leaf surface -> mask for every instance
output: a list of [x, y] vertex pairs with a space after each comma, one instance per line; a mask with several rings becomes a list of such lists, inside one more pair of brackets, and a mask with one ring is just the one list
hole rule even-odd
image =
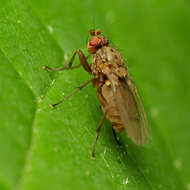
[[[1, 107], [0, 114], [1, 125], [0, 142], [0, 189], [5, 190], [15, 189], [19, 190], [76, 189], [163, 189], [188, 189], [190, 185], [189, 176], [190, 167], [189, 162], [189, 101], [189, 68], [190, 16], [188, 2], [158, 1], [99, 1], [70, 1], [32, 0], [28, 1], [22, 0], [1, 0], [0, 15], [0, 103]], [[90, 153], [96, 128], [102, 115], [102, 111], [96, 96], [96, 89], [90, 85], [57, 108], [51, 109], [48, 104], [54, 103], [73, 91], [79, 85], [87, 81], [90, 77], [82, 68], [70, 71], [64, 71], [56, 74], [42, 69], [43, 64], [58, 68], [63, 60], [63, 51], [65, 59], [70, 58], [76, 49], [82, 49], [86, 53], [85, 47], [89, 29], [93, 28], [93, 19], [96, 24], [121, 52], [128, 61], [126, 63], [142, 97], [148, 117], [151, 133], [151, 141], [147, 147], [139, 147], [133, 144], [124, 134], [120, 134], [120, 140], [126, 147], [120, 149], [115, 142], [112, 134], [110, 121], [106, 121], [102, 130], [96, 149], [96, 160], [91, 160]]]

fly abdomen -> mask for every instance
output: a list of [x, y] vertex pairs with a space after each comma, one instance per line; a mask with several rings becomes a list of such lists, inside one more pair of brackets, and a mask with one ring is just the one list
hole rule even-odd
[[122, 132], [124, 129], [124, 125], [123, 127], [122, 121], [120, 117], [119, 112], [116, 105], [114, 100], [113, 93], [112, 89], [105, 83], [103, 86], [99, 87], [98, 92], [98, 97], [102, 106], [103, 111], [106, 112], [106, 118], [112, 123], [114, 131], [118, 133], [118, 132]]

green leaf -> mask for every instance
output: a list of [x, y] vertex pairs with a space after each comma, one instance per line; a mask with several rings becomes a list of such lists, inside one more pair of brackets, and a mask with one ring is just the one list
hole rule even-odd
[[[1, 0], [0, 15], [0, 104], [0, 149], [1, 153], [0, 160], [0, 189], [5, 190], [43, 190], [82, 189], [128, 189], [132, 190], [141, 189], [189, 189], [190, 185], [189, 142], [189, 105], [190, 101], [189, 81], [190, 59], [189, 50], [190, 16], [188, 2], [158, 1], [107, 1], [89, 1], [59, 0], [55, 1], [47, 0], [32, 0], [28, 1], [22, 0]], [[96, 147], [96, 160], [91, 160], [90, 155], [96, 129], [103, 112], [96, 96], [96, 89], [90, 85], [74, 96], [54, 109], [50, 108], [49, 104], [59, 101], [63, 96], [72, 92], [76, 87], [85, 82], [91, 77], [81, 68], [70, 71], [64, 71], [56, 74], [42, 69], [42, 65], [60, 67], [64, 57], [68, 60], [76, 49], [82, 49], [86, 53], [85, 47], [89, 31], [94, 25], [94, 20], [97, 28], [101, 28], [102, 31], [123, 54], [130, 72], [140, 91], [148, 116], [151, 133], [151, 141], [147, 147], [139, 147], [135, 145], [128, 139], [126, 134], [118, 135], [125, 148], [120, 148], [114, 140], [110, 122], [105, 122]]]

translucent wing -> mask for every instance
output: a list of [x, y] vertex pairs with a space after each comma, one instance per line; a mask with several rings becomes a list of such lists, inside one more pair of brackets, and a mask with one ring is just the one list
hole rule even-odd
[[127, 132], [129, 137], [133, 140], [133, 142], [139, 145], [146, 145], [149, 139], [149, 133], [148, 124], [146, 116], [144, 109], [144, 107], [141, 100], [136, 87], [129, 74], [127, 70], [127, 77], [123, 79], [121, 79], [114, 75], [113, 74], [107, 75], [112, 84], [113, 91], [115, 101], [117, 105], [117, 108], [119, 112], [122, 122]]

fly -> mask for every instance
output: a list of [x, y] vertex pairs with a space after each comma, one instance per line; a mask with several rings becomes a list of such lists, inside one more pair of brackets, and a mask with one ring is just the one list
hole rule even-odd
[[[49, 70], [56, 71], [60, 71], [68, 69], [73, 69], [77, 68], [81, 66], [91, 75], [94, 77], [92, 78], [80, 86], [74, 91], [63, 99], [56, 103], [50, 105], [54, 107], [63, 102], [78, 92], [87, 85], [91, 83], [97, 88], [97, 95], [102, 107], [104, 113], [99, 123], [93, 145], [92, 150], [92, 158], [95, 158], [95, 148], [100, 132], [102, 126], [106, 117], [112, 123], [113, 131], [114, 136], [118, 144], [119, 143], [116, 137], [116, 133], [119, 133], [125, 131], [128, 133], [128, 137], [137, 145], [146, 145], [149, 139], [149, 132], [147, 119], [142, 102], [138, 93], [136, 86], [133, 81], [129, 73], [127, 68], [125, 66], [123, 57], [119, 51], [114, 47], [110, 45], [108, 39], [102, 35], [100, 30], [95, 31], [90, 29], [90, 33], [92, 37], [87, 44], [87, 49], [90, 55], [86, 57], [81, 50], [76, 50], [68, 64], [60, 68], [51, 68], [45, 65], [44, 68]], [[76, 54], [78, 54], [80, 61], [81, 62], [73, 67], [73, 62], [75, 58]], [[89, 56], [92, 56], [92, 60], [91, 64], [88, 64], [87, 60]]]

